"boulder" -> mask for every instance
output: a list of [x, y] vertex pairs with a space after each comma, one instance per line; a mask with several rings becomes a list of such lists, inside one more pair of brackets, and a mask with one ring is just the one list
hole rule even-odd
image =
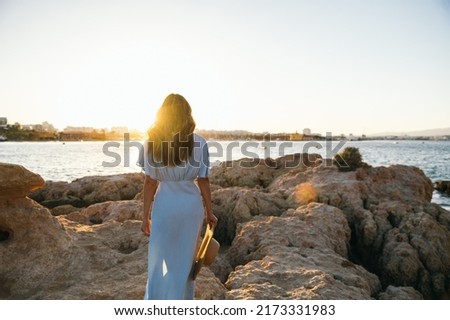
[[40, 203], [44, 201], [49, 201], [54, 200], [63, 199], [67, 198], [67, 193], [70, 187], [70, 183], [63, 181], [46, 181], [44, 187], [37, 190], [28, 194], [30, 198]]
[[286, 207], [285, 200], [279, 195], [272, 193], [267, 193], [254, 189], [235, 187], [231, 188], [218, 189], [212, 192], [212, 201], [213, 211], [218, 219], [218, 224], [216, 228], [215, 235], [216, 239], [223, 244], [230, 244], [235, 236], [236, 228], [238, 223], [244, 222], [252, 220], [255, 216], [262, 215], [279, 215], [285, 211]]
[[81, 199], [77, 197], [68, 195], [70, 196], [65, 196], [61, 198], [55, 199], [45, 200], [40, 203], [42, 205], [50, 209], [52, 209], [56, 207], [65, 206], [63, 205], [80, 208], [84, 206], [85, 202]]
[[395, 226], [387, 232], [385, 241], [379, 262], [378, 269], [383, 271], [381, 278], [383, 285], [406, 286], [410, 286], [416, 288], [425, 298], [442, 298], [448, 296], [448, 283], [450, 275], [450, 232], [429, 214], [425, 212], [410, 212], [403, 217], [397, 226]]
[[22, 198], [28, 194], [29, 192], [42, 187], [45, 183], [41, 176], [30, 171], [20, 165], [5, 163], [0, 163], [0, 198], [4, 198], [8, 199], [15, 198]]
[[130, 200], [134, 198], [143, 189], [144, 173], [127, 173], [107, 176], [89, 176], [78, 179], [71, 182], [54, 182], [50, 181], [46, 183], [45, 187], [29, 194], [29, 197], [49, 208], [53, 208], [57, 206], [69, 204], [76, 207], [86, 207], [92, 204], [109, 201]]
[[220, 251], [212, 265], [208, 266], [209, 268], [220, 281], [221, 283], [225, 283], [228, 278], [229, 274], [233, 271], [234, 268], [232, 267], [228, 253], [229, 246], [225, 245], [222, 243], [220, 247]]
[[209, 267], [202, 267], [196, 279], [195, 294], [195, 300], [221, 300], [225, 298], [226, 291], [227, 291], [225, 287], [222, 283], [214, 274]]
[[[66, 219], [63, 223], [68, 231], [74, 238], [75, 246], [75, 255], [68, 264], [66, 270], [55, 275], [54, 281], [48, 284], [47, 288], [28, 298], [35, 299], [100, 299], [139, 300], [143, 299], [147, 277], [148, 238], [141, 234], [139, 221], [126, 221], [122, 223], [115, 221], [108, 221], [100, 225], [82, 226]], [[195, 297], [197, 299], [220, 299], [224, 297], [225, 288], [208, 268], [203, 267], [197, 279]]]
[[212, 168], [210, 177], [211, 183], [216, 184], [222, 187], [236, 187], [259, 188], [265, 188], [270, 185], [274, 178], [281, 174], [291, 170], [304, 170], [309, 167], [317, 165], [317, 161], [323, 158], [317, 154], [304, 154], [292, 154], [281, 157], [274, 160], [269, 158], [263, 159], [245, 158], [237, 160], [223, 162], [218, 166]]
[[367, 189], [366, 193], [359, 192], [364, 207], [349, 214], [353, 217], [354, 237], [354, 248], [366, 267], [380, 275], [380, 279], [383, 285], [410, 286], [416, 289], [427, 299], [436, 299], [445, 297], [449, 295], [448, 284], [450, 280], [450, 213], [436, 205], [430, 203], [432, 196], [433, 189], [431, 181], [418, 168], [395, 165], [387, 168], [381, 167], [357, 171], [357, 178], [362, 181]]
[[344, 214], [339, 209], [322, 204], [312, 203], [295, 210], [291, 210], [279, 217], [257, 217], [249, 222], [239, 225], [239, 231], [230, 248], [228, 253], [231, 263], [235, 267], [225, 284], [228, 290], [226, 294], [226, 299], [370, 299], [376, 295], [381, 288], [378, 278], [361, 267], [348, 260], [348, 245], [350, 238], [350, 231]]
[[434, 189], [445, 194], [450, 195], [450, 181], [442, 180], [438, 181], [437, 180], [434, 184]]
[[245, 158], [239, 160], [222, 162], [219, 166], [216, 166], [211, 169], [210, 180], [212, 184], [216, 184], [222, 187], [247, 187], [251, 188], [260, 187], [266, 187], [273, 180], [274, 171], [270, 167], [276, 167], [276, 164], [270, 159], [265, 160]]
[[[5, 299], [118, 299], [123, 300], [143, 298], [147, 279], [148, 238], [144, 236], [140, 230], [141, 222], [136, 220], [127, 220], [125, 216], [115, 212], [126, 206], [127, 202], [122, 202], [114, 208], [114, 203], [109, 204], [110, 213], [102, 224], [83, 224], [67, 219], [63, 216], [53, 217], [48, 209], [29, 199], [22, 198], [12, 202], [8, 200], [0, 200], [0, 255], [2, 259], [0, 266], [0, 298]], [[220, 299], [224, 297], [225, 288], [209, 269], [205, 266], [198, 277], [196, 295], [196, 299]]]
[[84, 209], [70, 213], [65, 217], [68, 219], [83, 224], [91, 225], [94, 224], [100, 224], [109, 221], [114, 221], [123, 222], [127, 220], [138, 220], [142, 221], [143, 205], [143, 201], [133, 200], [126, 200], [122, 201], [110, 201], [94, 204]]
[[312, 153], [294, 153], [296, 154], [291, 154], [279, 157], [280, 158], [275, 159], [276, 167], [277, 170], [281, 170], [285, 169], [287, 170], [300, 169], [320, 165], [322, 164], [322, 160], [324, 160], [321, 155]]
[[66, 215], [73, 212], [78, 212], [82, 210], [82, 208], [78, 208], [71, 205], [63, 205], [52, 208], [50, 211], [53, 216]]
[[449, 258], [450, 246], [449, 239], [450, 213], [439, 206], [430, 203], [433, 190], [432, 183], [419, 168], [395, 165], [389, 167], [363, 168], [353, 172], [340, 172], [334, 167], [319, 166], [300, 171], [293, 170], [275, 178], [268, 188], [271, 192], [279, 191], [287, 198], [287, 204], [292, 207], [313, 201], [318, 201], [339, 208], [344, 212], [352, 232], [351, 248], [350, 255], [352, 260], [359, 263], [379, 275], [382, 285], [407, 286], [415, 287], [424, 297], [433, 299], [447, 297], [449, 293], [447, 284], [450, 280], [450, 267]]
[[[40, 178], [19, 166], [8, 166], [1, 174], [7, 177], [6, 172], [15, 172], [16, 176], [30, 178], [14, 181], [14, 188], [6, 187], [5, 197], [0, 197], [0, 299], [142, 299], [144, 295], [147, 273], [148, 238], [144, 236], [140, 230], [141, 224], [139, 220], [142, 213], [142, 202], [137, 200], [106, 202], [92, 205], [80, 211], [69, 205], [59, 206], [52, 210], [60, 214], [56, 217], [46, 208], [25, 196], [31, 189], [40, 185]], [[218, 299], [224, 297], [225, 288], [206, 266], [200, 274], [197, 283], [196, 299]], [[50, 192], [57, 195], [56, 189]]]
[[24, 299], [32, 296], [54, 281], [55, 275], [65, 271], [68, 263], [72, 256], [74, 244], [70, 236], [65, 232], [64, 228], [58, 220], [52, 216], [48, 209], [27, 198], [5, 199], [1, 198], [0, 203], [0, 254], [1, 258], [0, 269], [0, 299]]
[[423, 296], [418, 291], [411, 287], [397, 287], [390, 285], [389, 285], [384, 292], [380, 293], [378, 297], [379, 300], [422, 300]]
[[[423, 171], [416, 167], [401, 165], [393, 165], [389, 167], [378, 167], [361, 169], [357, 171], [357, 179], [363, 182], [368, 188], [371, 198], [368, 198], [368, 205], [372, 204], [371, 199], [383, 199], [408, 203], [413, 206], [431, 202], [433, 190], [433, 185], [430, 179], [425, 175]], [[375, 201], [375, 205], [379, 201]]]

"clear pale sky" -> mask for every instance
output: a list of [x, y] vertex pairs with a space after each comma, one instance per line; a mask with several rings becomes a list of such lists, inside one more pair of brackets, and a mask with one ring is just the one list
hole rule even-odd
[[144, 130], [152, 123], [155, 112], [167, 94], [174, 92], [184, 95], [190, 103], [199, 129], [289, 132], [309, 127], [314, 132], [366, 134], [387, 131], [405, 131], [450, 127], [450, 2], [446, 0], [382, 0], [372, 1], [272, 0], [136, 1], [54, 0], [0, 0], [0, 116], [7, 116], [9, 122], [32, 123], [50, 122], [61, 130], [66, 126], [90, 126], [102, 128], [121, 125]]

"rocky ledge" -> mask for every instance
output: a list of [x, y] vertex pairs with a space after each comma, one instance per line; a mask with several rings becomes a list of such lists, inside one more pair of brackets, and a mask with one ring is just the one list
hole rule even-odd
[[434, 185], [434, 188], [438, 191], [450, 196], [450, 181], [444, 180], [439, 180], [441, 181], [436, 181]]
[[[273, 160], [244, 159], [223, 163], [211, 171], [213, 209], [220, 220], [215, 233], [223, 248], [213, 266], [203, 268], [197, 280], [196, 299], [448, 299], [450, 295], [450, 213], [431, 201], [433, 185], [420, 169], [404, 166], [365, 168], [343, 173], [317, 155], [296, 154]], [[0, 299], [142, 299], [146, 280], [147, 238], [140, 233], [143, 174], [132, 174], [103, 177], [86, 177], [70, 183], [49, 181], [39, 190], [32, 191], [44, 183], [40, 177], [19, 166], [0, 163]]]

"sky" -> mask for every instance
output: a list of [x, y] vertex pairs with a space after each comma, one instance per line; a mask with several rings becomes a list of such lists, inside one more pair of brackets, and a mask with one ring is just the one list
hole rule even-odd
[[139, 1], [53, 0], [0, 0], [0, 117], [7, 117], [9, 122], [25, 124], [49, 122], [61, 130], [68, 126], [90, 126], [98, 128], [121, 126], [144, 131], [153, 123], [155, 113], [169, 93], [180, 93], [190, 102], [198, 129], [221, 130], [246, 130], [254, 132], [294, 132], [309, 128], [315, 133], [371, 134], [388, 131], [402, 132], [450, 127], [450, 0], [327, 0], [191, 0]]

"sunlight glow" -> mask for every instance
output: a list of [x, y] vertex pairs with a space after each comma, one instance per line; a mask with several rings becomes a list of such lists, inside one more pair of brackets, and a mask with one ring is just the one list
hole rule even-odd
[[74, 1], [28, 1], [2, 0], [0, 4], [0, 88], [0, 117], [7, 117], [10, 123], [33, 124], [48, 121], [61, 131], [67, 126], [83, 126], [101, 128], [123, 126], [144, 131], [151, 125], [156, 111], [169, 93], [181, 93], [189, 102], [199, 129], [293, 132], [308, 128], [315, 132], [367, 134], [392, 130], [407, 131], [449, 127], [450, 114], [450, 72], [449, 11], [443, 9], [439, 1], [360, 1], [344, 4], [338, 1], [180, 1]]
[[317, 199], [318, 195], [316, 190], [312, 184], [308, 182], [298, 184], [295, 190], [295, 195], [296, 199], [300, 205], [304, 205], [318, 200]]

